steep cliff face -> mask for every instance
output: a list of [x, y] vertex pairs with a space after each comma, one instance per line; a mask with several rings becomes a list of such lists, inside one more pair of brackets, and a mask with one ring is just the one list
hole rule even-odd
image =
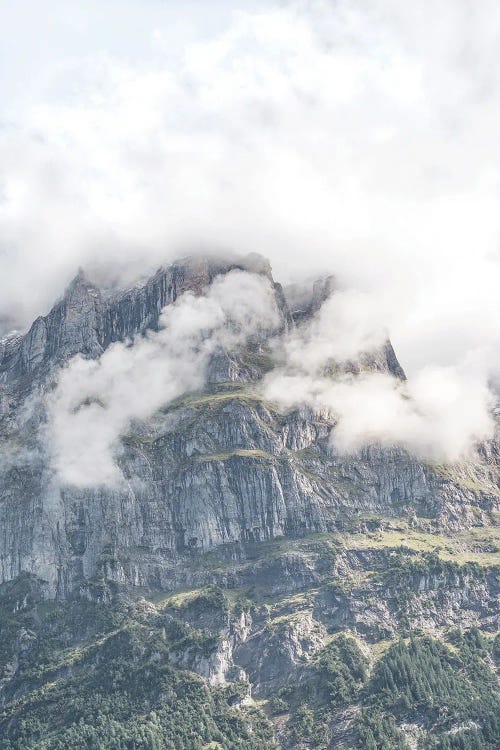
[[[499, 565], [459, 564], [407, 548], [376, 545], [381, 536], [335, 535], [253, 546], [244, 564], [224, 559], [221, 554], [204, 573], [224, 578], [225, 591], [215, 585], [145, 598], [103, 581], [82, 586], [77, 595], [58, 603], [46, 603], [45, 583], [27, 575], [0, 586], [0, 610], [3, 614], [0, 656], [0, 736], [8, 750], [94, 746], [106, 750], [143, 745], [146, 749], [196, 748], [325, 750], [340, 747], [364, 750], [375, 732], [374, 748], [434, 748], [455, 735], [460, 747], [493, 750], [497, 745], [500, 696], [494, 674], [500, 652], [498, 629]], [[411, 544], [420, 536], [402, 525], [386, 528], [387, 539], [398, 527]], [[362, 540], [368, 543], [362, 550], [352, 548]]]
[[[271, 277], [270, 265], [258, 256], [250, 255], [239, 263], [190, 258], [161, 269], [146, 282], [126, 290], [109, 291], [100, 289], [89, 281], [81, 269], [70, 285], [63, 297], [46, 316], [37, 318], [26, 335], [3, 339], [0, 345], [0, 379], [4, 392], [9, 392], [8, 385], [12, 384], [12, 394], [33, 381], [46, 381], [49, 370], [56, 364], [63, 363], [78, 353], [95, 359], [113, 342], [126, 340], [149, 329], [157, 330], [161, 310], [188, 290], [198, 294], [213, 281], [216, 276], [237, 267]], [[288, 315], [281, 289], [277, 284], [276, 292], [283, 315]]]
[[[399, 448], [368, 447], [348, 456], [338, 453], [330, 442], [333, 416], [322, 408], [285, 410], [264, 397], [260, 381], [281, 360], [276, 338], [308, 323], [335, 288], [332, 278], [284, 292], [273, 280], [268, 263], [254, 256], [237, 263], [189, 259], [159, 270], [152, 278], [127, 290], [101, 290], [80, 272], [48, 315], [37, 319], [26, 334], [4, 338], [0, 349], [0, 750], [123, 749], [172, 750], [302, 750], [365, 749], [495, 750], [500, 740], [497, 718], [500, 701], [494, 675], [499, 653], [499, 543], [495, 517], [500, 497], [499, 447], [495, 440], [479, 447], [477, 460], [447, 467], [421, 462]], [[114, 342], [128, 341], [159, 328], [161, 311], [190, 291], [199, 296], [217, 277], [237, 268], [261, 274], [271, 281], [279, 319], [273, 335], [254, 335], [233, 349], [220, 345], [209, 356], [204, 387], [167, 402], [148, 419], [129, 420], [115, 456], [124, 481], [79, 487], [62, 481], [54, 469], [46, 407], [63, 367], [77, 354], [97, 362]], [[381, 347], [342, 365], [341, 372], [375, 371], [405, 377], [389, 341]]]
[[[49, 581], [49, 596], [67, 596], [85, 580], [101, 576], [124, 584], [166, 588], [181, 586], [191, 577], [190, 566], [217, 547], [234, 557], [245, 557], [244, 544], [334, 531], [359, 514], [432, 518], [439, 527], [459, 528], [488, 522], [498, 503], [497, 453], [485, 450], [483, 460], [467, 468], [445, 470], [420, 463], [401, 450], [370, 447], [351, 457], [337, 455], [327, 440], [333, 423], [330, 415], [305, 409], [285, 412], [264, 400], [258, 387], [261, 376], [273, 366], [272, 353], [264, 339], [237, 351], [216, 351], [208, 368], [206, 389], [166, 405], [147, 422], [135, 423], [123, 437], [119, 463], [126, 481], [119, 487], [78, 488], [59, 484], [51, 468], [44, 433], [44, 394], [53, 387], [60, 366], [76, 354], [97, 359], [110, 344], [158, 327], [160, 311], [188, 289], [198, 295], [217, 276], [237, 266], [273, 277], [264, 260], [252, 256], [239, 264], [200, 260], [180, 262], [159, 271], [144, 284], [112, 294], [96, 288], [80, 272], [46, 318], [38, 318], [25, 336], [3, 341], [0, 371], [3, 411], [1, 426], [2, 454], [1, 464], [0, 569], [2, 580], [10, 580], [25, 570]], [[364, 356], [358, 366], [404, 376], [389, 342], [380, 351]], [[314, 286], [301, 314], [303, 320], [314, 313], [332, 287], [331, 283]], [[280, 286], [273, 284], [283, 331], [296, 324]]]

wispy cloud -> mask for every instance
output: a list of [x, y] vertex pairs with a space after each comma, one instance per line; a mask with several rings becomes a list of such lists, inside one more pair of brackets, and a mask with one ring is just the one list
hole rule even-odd
[[308, 406], [315, 410], [329, 411], [335, 423], [331, 433], [331, 443], [334, 449], [344, 453], [353, 453], [368, 445], [400, 446], [420, 458], [440, 462], [451, 462], [473, 455], [478, 442], [493, 437], [494, 423], [491, 412], [494, 400], [485, 380], [483, 368], [473, 361], [455, 367], [431, 366], [422, 369], [407, 380], [402, 380], [383, 367], [376, 371], [374, 363], [384, 364], [384, 357], [380, 356], [386, 341], [379, 311], [372, 308], [362, 296], [349, 293], [335, 292], [321, 307], [314, 318], [288, 334], [280, 344], [282, 364], [265, 377], [262, 385], [264, 396], [287, 409]]
[[[324, 271], [334, 272], [353, 305], [345, 314], [388, 331], [405, 371], [417, 379], [432, 368], [442, 373], [473, 373], [466, 378], [478, 399], [499, 369], [500, 320], [498, 314], [500, 216], [498, 208], [500, 178], [498, 25], [500, 10], [494, 1], [449, 0], [409, 4], [392, 0], [290, 3], [239, 13], [207, 33], [202, 41], [188, 34], [170, 50], [168, 27], [150, 26], [151, 50], [120, 55], [111, 43], [105, 53], [91, 49], [57, 61], [39, 74], [37, 91], [0, 132], [0, 313], [28, 325], [33, 316], [46, 310], [80, 264], [104, 279], [110, 272], [126, 281], [175, 255], [209, 249], [256, 250], [268, 256], [280, 281]], [[347, 346], [357, 339], [353, 328]]]
[[76, 356], [61, 373], [56, 390], [49, 398], [49, 418], [48, 433], [56, 469], [61, 481], [80, 486], [117, 483], [122, 476], [115, 460], [120, 438], [134, 420], [143, 420], [153, 415], [156, 410], [181, 394], [200, 388], [205, 383], [206, 369], [211, 356], [218, 350], [236, 349], [257, 333], [271, 332], [280, 322], [273, 289], [268, 278], [236, 270], [216, 278], [202, 297], [186, 292], [174, 304], [166, 307], [161, 316], [161, 329], [127, 344], [118, 343], [109, 348], [98, 360], [87, 360]]

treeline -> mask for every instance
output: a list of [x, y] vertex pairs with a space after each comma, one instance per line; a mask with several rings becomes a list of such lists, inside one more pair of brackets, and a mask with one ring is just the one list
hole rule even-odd
[[[245, 705], [249, 685], [240, 682], [219, 688], [209, 688], [200, 677], [173, 664], [187, 654], [206, 658], [212, 653], [219, 627], [228, 620], [228, 601], [220, 590], [213, 588], [158, 611], [119, 598], [109, 605], [81, 600], [49, 606], [33, 594], [24, 578], [16, 588], [9, 586], [0, 607], [0, 670], [5, 674], [17, 653], [18, 669], [4, 689], [0, 717], [0, 750], [277, 750], [271, 720], [261, 711]], [[369, 663], [353, 637], [340, 633], [297, 673], [297, 679], [270, 697], [267, 713], [282, 726], [288, 748], [330, 750], [333, 734], [343, 722], [346, 727], [342, 745], [350, 750], [410, 750], [401, 725], [415, 725], [420, 750], [498, 750], [500, 746], [500, 696], [494, 666], [500, 663], [500, 639], [487, 638], [476, 629], [451, 633], [445, 642], [423, 636], [404, 637], [390, 647], [369, 672]]]
[[425, 747], [434, 750], [497, 750], [500, 746], [500, 696], [497, 679], [490, 665], [493, 650], [492, 643], [477, 630], [473, 629], [465, 633], [456, 632], [450, 636], [451, 649], [437, 640], [424, 637], [401, 641], [390, 648], [376, 666], [365, 690], [363, 700], [364, 710], [359, 721], [359, 748], [374, 750], [391, 750], [405, 746], [402, 734], [398, 737], [394, 730], [396, 722], [415, 723], [425, 730]]
[[[27, 610], [18, 609], [17, 601], [7, 602], [2, 611], [12, 613], [0, 621], [0, 634], [5, 665], [12, 658], [20, 632], [28, 634], [27, 650], [22, 656], [17, 673], [9, 686], [4, 704], [0, 709], [0, 750], [276, 750], [271, 725], [262, 712], [242, 704], [249, 687], [238, 682], [223, 688], [209, 688], [199, 676], [171, 665], [170, 654], [195, 649], [202, 655], [213, 640], [209, 633], [190, 627], [166, 614], [157, 616], [128, 602], [117, 601], [110, 607], [80, 600], [51, 608], [39, 623]], [[197, 606], [216, 609], [221, 602], [216, 592], [209, 591]]]
[[464, 633], [453, 632], [446, 643], [424, 636], [402, 639], [387, 650], [367, 677], [367, 662], [353, 638], [343, 635], [336, 637], [304, 671], [300, 684], [283, 690], [270, 701], [275, 714], [289, 713], [288, 727], [290, 739], [298, 749], [305, 744], [320, 750], [329, 749], [336, 724], [343, 719], [342, 711], [351, 707], [354, 718], [349, 733], [352, 750], [409, 750], [409, 745], [400, 725], [416, 725], [421, 750], [498, 750], [500, 746], [500, 697], [497, 678], [492, 668], [499, 651], [499, 640], [486, 639], [478, 630], [472, 629]]

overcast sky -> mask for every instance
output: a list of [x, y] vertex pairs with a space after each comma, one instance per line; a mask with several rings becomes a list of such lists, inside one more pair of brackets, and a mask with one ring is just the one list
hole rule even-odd
[[[40, 88], [57, 69], [95, 55], [108, 55], [133, 64], [140, 64], [168, 51], [172, 57], [178, 56], [193, 41], [212, 38], [223, 31], [230, 24], [232, 15], [238, 11], [263, 9], [271, 4], [265, 0], [218, 0], [215, 4], [200, 0], [74, 0], [3, 0], [0, 6], [0, 81], [3, 109], [8, 112], [32, 99], [39, 98]], [[164, 42], [160, 51], [157, 35], [161, 35]]]
[[499, 338], [500, 140], [497, 133], [500, 116], [500, 7], [494, 1], [438, 0], [407, 3], [396, 0], [280, 3], [243, 0], [212, 3], [174, 0], [4, 0], [0, 5], [0, 313], [22, 326], [48, 309], [80, 264], [101, 275], [110, 267], [130, 278], [180, 253], [219, 248], [261, 252], [271, 258], [276, 277], [284, 280], [325, 270], [336, 274], [372, 318], [387, 326], [404, 367], [413, 372], [431, 364], [478, 368], [488, 378], [498, 367]]

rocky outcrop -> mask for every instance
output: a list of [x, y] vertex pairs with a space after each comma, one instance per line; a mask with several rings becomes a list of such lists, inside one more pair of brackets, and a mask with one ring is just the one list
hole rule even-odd
[[[189, 258], [159, 269], [150, 279], [129, 289], [113, 291], [102, 290], [86, 278], [85, 273], [80, 270], [67, 289], [63, 298], [55, 305], [47, 316], [37, 318], [26, 335], [8, 338], [0, 343], [0, 384], [7, 385], [15, 382], [18, 388], [35, 379], [44, 379], [53, 365], [66, 361], [77, 353], [95, 359], [113, 342], [126, 340], [149, 329], [156, 331], [162, 309], [188, 290], [199, 295], [217, 275], [235, 268], [257, 272], [272, 278], [269, 264], [259, 256], [251, 255], [235, 263], [203, 258]], [[281, 287], [276, 284], [276, 296], [286, 324], [289, 317]]]
[[293, 616], [267, 623], [261, 630], [251, 634], [235, 651], [234, 658], [244, 670], [250, 681], [255, 695], [264, 694], [281, 689], [297, 678], [300, 668], [308, 664], [316, 653], [323, 647], [325, 631], [321, 623], [313, 619], [311, 612], [299, 612]]
[[[151, 279], [130, 289], [111, 292], [97, 288], [80, 272], [63, 297], [46, 317], [38, 318], [26, 335], [7, 338], [0, 347], [1, 437], [0, 481], [0, 576], [5, 582], [27, 571], [48, 581], [47, 596], [67, 597], [87, 580], [101, 578], [131, 586], [168, 589], [217, 578], [205, 570], [212, 553], [242, 561], [249, 555], [249, 546], [343, 529], [359, 514], [431, 518], [444, 529], [485, 522], [498, 505], [498, 455], [491, 447], [474, 468], [474, 481], [453, 468], [445, 470], [420, 463], [401, 450], [370, 447], [351, 457], [337, 455], [329, 443], [332, 415], [306, 409], [284, 412], [262, 398], [258, 380], [274, 365], [268, 341], [253, 342], [243, 350], [216, 353], [209, 365], [207, 389], [167, 405], [145, 423], [135, 423], [123, 438], [119, 461], [124, 480], [121, 486], [82, 488], [59, 485], [52, 472], [44, 436], [44, 393], [51, 388], [59, 367], [75, 354], [97, 359], [109, 345], [157, 328], [161, 310], [187, 290], [199, 293], [218, 275], [238, 266], [272, 277], [268, 263], [254, 256], [237, 263], [202, 259], [181, 261], [158, 271]], [[359, 366], [404, 375], [389, 342], [379, 351], [366, 356]], [[283, 331], [295, 323], [280, 285], [273, 284]], [[315, 285], [306, 312], [310, 316], [333, 287], [330, 281]], [[311, 582], [318, 573], [291, 558], [280, 563]], [[276, 576], [276, 588], [289, 586], [288, 576]]]

